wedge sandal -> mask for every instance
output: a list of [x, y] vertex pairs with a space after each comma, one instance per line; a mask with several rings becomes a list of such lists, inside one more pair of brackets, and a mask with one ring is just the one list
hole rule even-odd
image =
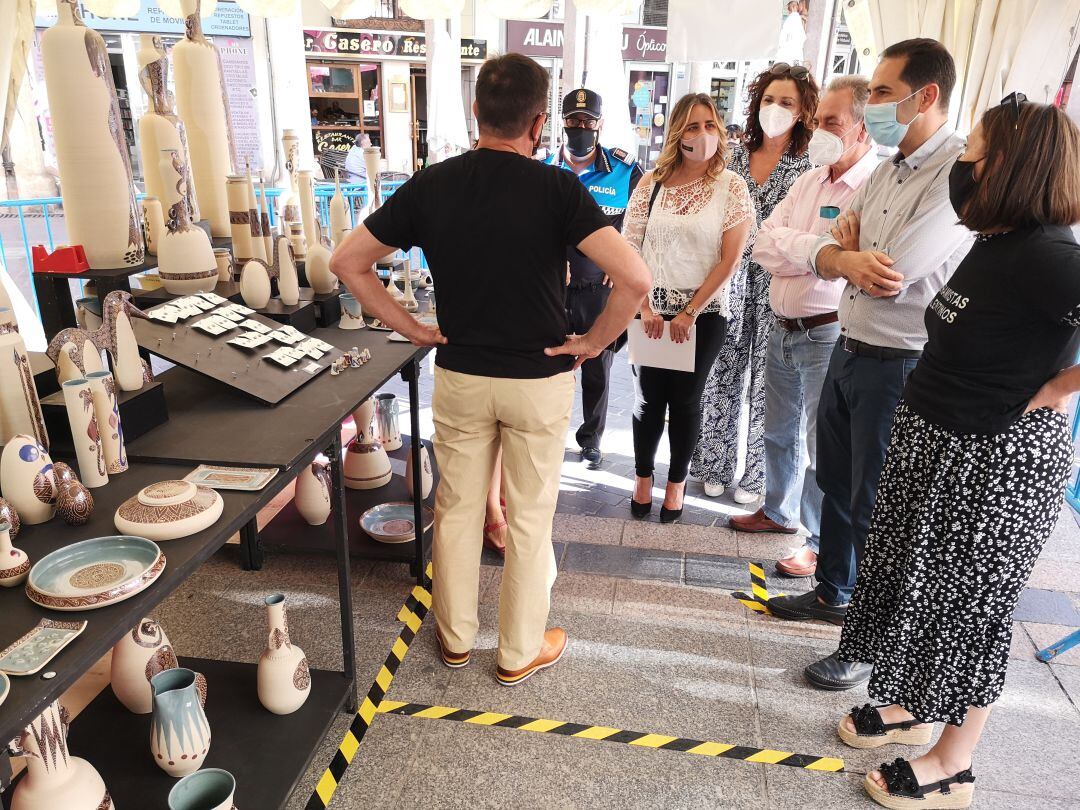
[[969, 769], [943, 780], [925, 785], [919, 785], [910, 764], [904, 758], [897, 758], [891, 763], [882, 763], [879, 769], [887, 784], [887, 789], [883, 789], [868, 774], [864, 781], [865, 790], [876, 803], [891, 810], [961, 810], [970, 806], [973, 800], [975, 778]]
[[838, 726], [838, 733], [842, 741], [850, 747], [858, 749], [872, 749], [888, 744], [900, 744], [917, 746], [929, 744], [933, 732], [933, 724], [922, 724], [914, 720], [888, 724], [884, 723], [879, 710], [886, 706], [872, 706], [866, 703], [862, 708], [854, 707], [848, 716], [852, 719], [855, 731], [848, 729], [842, 720]]

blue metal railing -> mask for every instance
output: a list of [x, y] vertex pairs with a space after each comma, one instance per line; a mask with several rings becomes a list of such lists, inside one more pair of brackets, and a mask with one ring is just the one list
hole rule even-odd
[[1072, 435], [1074, 447], [1074, 467], [1071, 480], [1067, 485], [1065, 496], [1067, 502], [1074, 511], [1080, 513], [1080, 464], [1077, 464], [1076, 451], [1077, 444], [1080, 439], [1080, 408], [1074, 403], [1072, 418]]

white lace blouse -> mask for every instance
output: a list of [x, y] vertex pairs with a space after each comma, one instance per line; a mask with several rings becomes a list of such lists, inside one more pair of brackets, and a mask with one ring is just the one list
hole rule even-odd
[[[653, 206], [651, 217], [648, 210], [654, 184], [651, 179], [638, 185], [631, 197], [626, 212], [623, 228], [623, 236], [640, 253], [652, 272], [653, 286], [650, 300], [653, 311], [663, 315], [676, 315], [687, 305], [720, 259], [723, 233], [748, 219], [754, 224], [754, 207], [745, 181], [731, 170], [725, 170], [714, 180], [707, 175], [693, 182], [675, 187], [662, 187]], [[726, 283], [700, 311], [719, 312], [730, 318]]]

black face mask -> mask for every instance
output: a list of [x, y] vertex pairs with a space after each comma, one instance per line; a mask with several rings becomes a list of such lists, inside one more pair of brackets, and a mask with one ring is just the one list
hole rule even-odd
[[[539, 133], [536, 138], [534, 143], [532, 152], [534, 156], [540, 149], [543, 141], [543, 126], [541, 126]], [[542, 113], [536, 117], [541, 119], [544, 114]]]
[[962, 216], [964, 208], [976, 192], [978, 184], [973, 173], [976, 162], [961, 161], [957, 160], [951, 168], [949, 178], [949, 193], [950, 201], [956, 213]]
[[564, 128], [566, 139], [566, 150], [575, 157], [582, 158], [586, 157], [595, 149], [598, 142], [598, 131], [581, 128]]

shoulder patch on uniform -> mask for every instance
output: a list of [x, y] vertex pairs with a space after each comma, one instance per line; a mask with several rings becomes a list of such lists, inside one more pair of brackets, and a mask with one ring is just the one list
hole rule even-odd
[[633, 166], [636, 162], [635, 158], [629, 153], [621, 148], [615, 147], [610, 150], [612, 156], [629, 166]]

